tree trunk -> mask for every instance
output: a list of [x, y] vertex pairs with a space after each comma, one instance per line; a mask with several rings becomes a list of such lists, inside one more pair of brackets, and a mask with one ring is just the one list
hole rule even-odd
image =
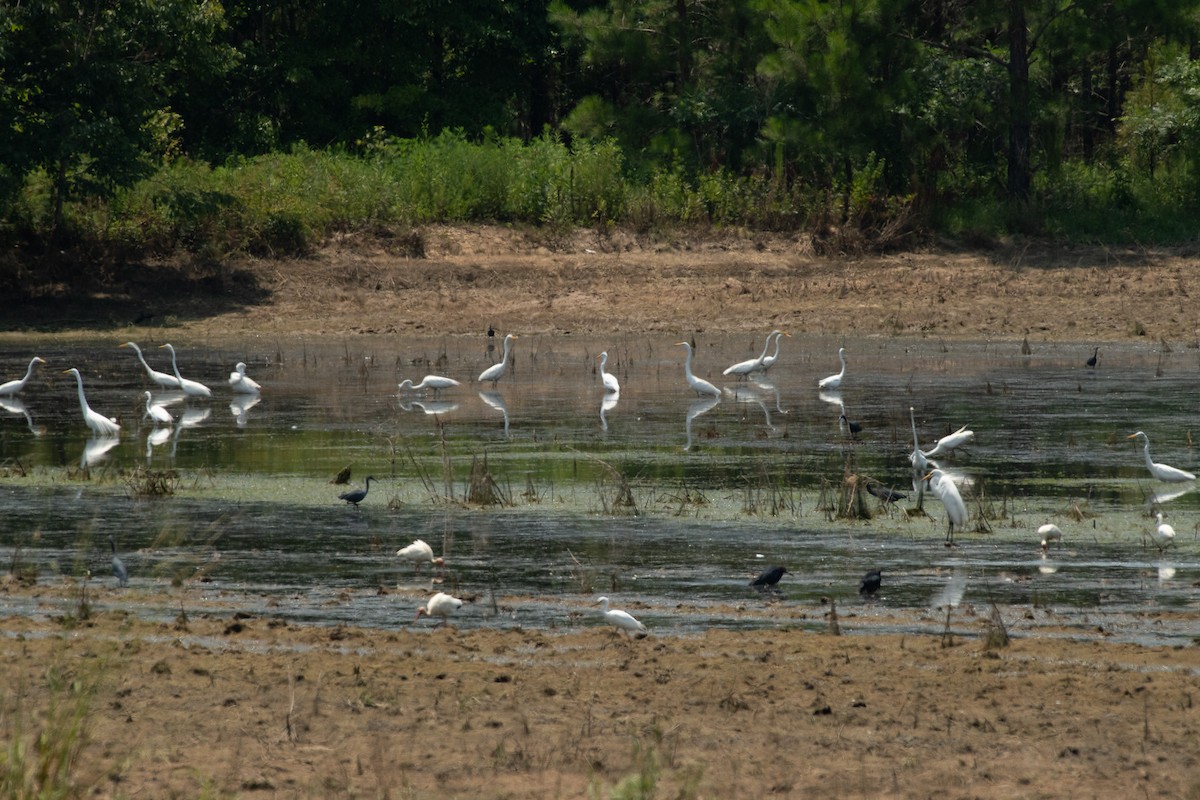
[[1029, 70], [1025, 0], [1009, 0], [1009, 66], [1010, 88], [1010, 119], [1007, 188], [1010, 199], [1022, 203], [1028, 199], [1030, 188], [1030, 135], [1031, 129], [1029, 87]]

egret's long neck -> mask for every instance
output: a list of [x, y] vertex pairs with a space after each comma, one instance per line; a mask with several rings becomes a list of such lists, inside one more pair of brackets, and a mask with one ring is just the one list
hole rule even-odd
[[915, 450], [920, 450], [915, 423], [915, 411], [910, 407], [910, 421], [911, 423]]
[[78, 396], [81, 407], [85, 412], [90, 411], [90, 408], [86, 400], [83, 387], [82, 379], [80, 375], [76, 374]]
[[20, 382], [23, 389], [24, 384], [29, 380], [32, 375], [36, 361], [31, 361], [29, 365], [26, 373], [24, 377]]
[[504, 341], [503, 354], [501, 363], [507, 363], [509, 357], [511, 345], [511, 338], [506, 337]]
[[686, 347], [685, 372], [688, 377], [693, 377], [692, 366], [692, 360], [693, 352], [690, 347]]
[[775, 336], [775, 343], [773, 355], [776, 359], [778, 357], [780, 349], [780, 343], [782, 338], [782, 334], [780, 334]]
[[176, 377], [180, 382], [181, 386], [183, 381], [183, 380], [179, 370], [178, 371], [177, 363], [176, 354], [173, 348], [171, 348], [170, 353], [171, 353], [172, 363], [173, 370]]
[[1144, 446], [1144, 458], [1147, 465], [1149, 467], [1153, 465], [1152, 459], [1150, 453], [1150, 447], [1149, 442], [1147, 437]]
[[764, 348], [759, 358], [760, 363], [767, 355], [770, 348], [771, 343], [772, 335], [768, 335], [767, 339], [766, 339], [764, 344]]

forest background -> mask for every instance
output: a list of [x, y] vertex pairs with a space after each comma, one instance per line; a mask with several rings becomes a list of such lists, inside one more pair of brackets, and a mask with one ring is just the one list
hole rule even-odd
[[181, 256], [200, 266], [246, 254], [296, 257], [346, 230], [376, 234], [421, 255], [421, 224], [469, 221], [536, 226], [550, 232], [581, 226], [649, 232], [695, 226], [772, 231], [797, 236], [819, 254], [878, 252], [945, 241], [983, 249], [1015, 235], [1078, 243], [1190, 244], [1200, 206], [1200, 0], [551, 0], [426, 3], [407, 0], [21, 0], [0, 7], [0, 287], [30, 294], [101, 281], [104, 263]]

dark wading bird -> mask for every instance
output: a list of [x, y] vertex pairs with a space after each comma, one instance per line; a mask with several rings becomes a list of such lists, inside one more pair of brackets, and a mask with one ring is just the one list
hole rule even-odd
[[356, 506], [366, 498], [369, 490], [370, 483], [376, 479], [372, 476], [368, 476], [365, 481], [364, 488], [354, 490], [340, 494], [338, 498]]
[[112, 561], [111, 561], [113, 573], [117, 580], [119, 586], [126, 586], [128, 581], [128, 573], [126, 567], [121, 559], [117, 554], [114, 538], [110, 534], [109, 539], [112, 555]]
[[784, 574], [790, 574], [788, 570], [782, 566], [775, 566], [762, 571], [756, 578], [751, 581], [749, 585], [760, 588], [772, 587], [776, 587]]
[[858, 434], [862, 432], [862, 427], [861, 423], [851, 421], [843, 414], [839, 416], [839, 421], [844, 424], [852, 439], [858, 439]]
[[867, 489], [868, 493], [886, 503], [892, 503], [907, 497], [906, 493], [898, 492], [879, 483], [867, 483]]
[[1090, 368], [1097, 366], [1098, 360], [1098, 352], [1099, 348], [1095, 346], [1093, 356], [1089, 358], [1086, 362], [1086, 366]]
[[867, 572], [862, 579], [859, 588], [859, 594], [865, 596], [874, 596], [881, 586], [882, 574], [882, 569], [875, 569]]

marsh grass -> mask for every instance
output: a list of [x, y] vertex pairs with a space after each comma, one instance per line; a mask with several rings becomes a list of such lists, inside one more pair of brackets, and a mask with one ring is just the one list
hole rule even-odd
[[89, 796], [99, 779], [79, 776], [80, 756], [89, 743], [89, 721], [98, 688], [108, 670], [107, 657], [88, 661], [68, 661], [65, 655], [60, 655], [42, 672], [42, 684], [33, 688], [20, 682], [8, 687], [0, 713], [0, 731], [7, 743], [0, 753], [0, 796], [17, 800], [46, 800]]
[[179, 473], [174, 470], [151, 470], [142, 465], [138, 465], [124, 476], [125, 483], [132, 496], [139, 497], [160, 497], [174, 495], [179, 483]]
[[473, 457], [467, 486], [466, 499], [469, 504], [488, 507], [495, 506], [512, 506], [511, 492], [506, 493], [493, 477], [488, 467], [488, 458], [486, 452], [481, 459], [478, 455]]

